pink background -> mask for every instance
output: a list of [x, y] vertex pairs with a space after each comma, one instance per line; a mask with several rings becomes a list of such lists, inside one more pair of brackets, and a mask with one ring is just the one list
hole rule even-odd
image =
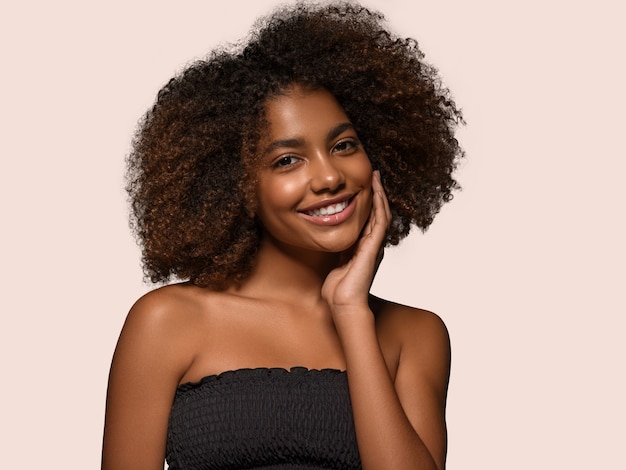
[[[388, 298], [438, 312], [448, 324], [454, 349], [448, 412], [450, 444], [448, 469], [626, 468], [623, 451], [626, 390], [624, 372], [626, 229], [623, 181], [626, 173], [623, 8], [617, 0], [540, 2], [367, 0], [367, 4], [384, 11], [396, 32], [417, 38], [462, 107], [469, 125], [458, 134], [469, 156], [457, 175], [465, 189], [445, 208], [426, 235], [415, 233], [399, 247], [388, 251], [373, 292]], [[123, 180], [124, 160], [136, 121], [151, 104], [158, 89], [189, 60], [202, 55], [218, 43], [243, 37], [255, 18], [277, 3], [273, 0], [164, 2], [150, 1], [85, 2], [62, 0], [5, 4], [0, 9], [1, 86], [0, 117], [2, 171], [0, 193], [2, 208], [0, 354], [2, 377], [0, 424], [3, 468], [98, 468], [107, 375], [113, 349], [128, 307], [149, 287], [142, 283], [138, 251], [128, 230]]]

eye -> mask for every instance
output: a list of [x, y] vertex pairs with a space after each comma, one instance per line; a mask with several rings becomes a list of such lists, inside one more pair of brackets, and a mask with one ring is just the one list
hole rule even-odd
[[353, 152], [358, 148], [360, 144], [357, 140], [351, 138], [349, 139], [345, 139], [339, 142], [333, 147], [333, 151], [341, 153], [347, 153], [349, 154]]
[[297, 163], [298, 163], [299, 159], [297, 157], [289, 155], [286, 155], [281, 157], [275, 161], [272, 165], [272, 167], [277, 168], [283, 168], [291, 166]]

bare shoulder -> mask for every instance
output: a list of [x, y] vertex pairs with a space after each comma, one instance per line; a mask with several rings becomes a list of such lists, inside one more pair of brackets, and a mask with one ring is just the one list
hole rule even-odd
[[371, 305], [376, 318], [376, 326], [380, 344], [387, 361], [389, 369], [394, 377], [401, 368], [419, 369], [423, 375], [429, 376], [443, 388], [447, 385], [450, 365], [450, 338], [445, 324], [441, 318], [433, 312], [392, 302], [372, 296]]
[[126, 352], [132, 355], [153, 354], [157, 357], [167, 356], [167, 360], [163, 364], [168, 364], [172, 371], [176, 370], [177, 374], [182, 374], [193, 360], [194, 353], [193, 340], [203, 320], [203, 309], [202, 296], [198, 288], [182, 284], [177, 284], [163, 287], [150, 292], [141, 297], [130, 309], [121, 333], [116, 353]]
[[176, 284], [159, 288], [149, 292], [138, 299], [132, 307], [127, 317], [125, 327], [134, 327], [155, 330], [167, 329], [171, 331], [171, 328], [184, 325], [192, 319], [200, 304], [199, 295], [194, 291], [195, 287], [182, 284]]
[[400, 304], [372, 296], [371, 301], [372, 308], [376, 317], [377, 327], [380, 334], [400, 342], [404, 345], [432, 345], [436, 343], [442, 343], [449, 346], [449, 338], [448, 331], [442, 319], [436, 314], [430, 311]]
[[202, 317], [200, 313], [200, 292], [183, 285], [173, 285], [155, 290], [141, 297], [130, 310], [118, 341], [111, 367], [107, 397], [102, 469], [125, 468], [162, 468], [165, 452], [165, 440], [169, 413], [175, 392], [181, 378], [194, 359], [195, 350], [193, 335]]

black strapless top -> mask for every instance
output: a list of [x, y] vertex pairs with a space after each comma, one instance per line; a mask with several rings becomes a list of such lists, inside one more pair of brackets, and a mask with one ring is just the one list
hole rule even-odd
[[313, 370], [297, 367], [290, 370], [274, 368], [241, 369], [203, 378], [199, 382], [183, 384], [177, 389], [169, 421], [166, 457], [170, 470], [240, 470], [245, 469], [284, 470], [361, 469], [356, 439], [346, 373], [335, 369]]

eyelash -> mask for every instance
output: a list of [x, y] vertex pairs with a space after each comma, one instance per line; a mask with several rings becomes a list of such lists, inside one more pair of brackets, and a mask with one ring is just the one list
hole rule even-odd
[[346, 148], [342, 150], [336, 150], [341, 153], [353, 151], [358, 148], [360, 144], [357, 140], [352, 138], [348, 138], [340, 141], [333, 147], [333, 149], [337, 149], [340, 145], [349, 144], [349, 148]]
[[[360, 142], [353, 138], [348, 138], [338, 142], [333, 146], [332, 151], [336, 151], [339, 153], [347, 153], [349, 154], [353, 152], [360, 146]], [[299, 157], [292, 155], [283, 155], [275, 161], [272, 165], [273, 168], [280, 169], [288, 167], [297, 164], [300, 159]], [[344, 146], [347, 144], [349, 148], [338, 149], [339, 146]]]
[[290, 155], [284, 155], [286, 156], [282, 156], [272, 164], [272, 167], [277, 168], [282, 168], [294, 165], [299, 160], [298, 157]]

